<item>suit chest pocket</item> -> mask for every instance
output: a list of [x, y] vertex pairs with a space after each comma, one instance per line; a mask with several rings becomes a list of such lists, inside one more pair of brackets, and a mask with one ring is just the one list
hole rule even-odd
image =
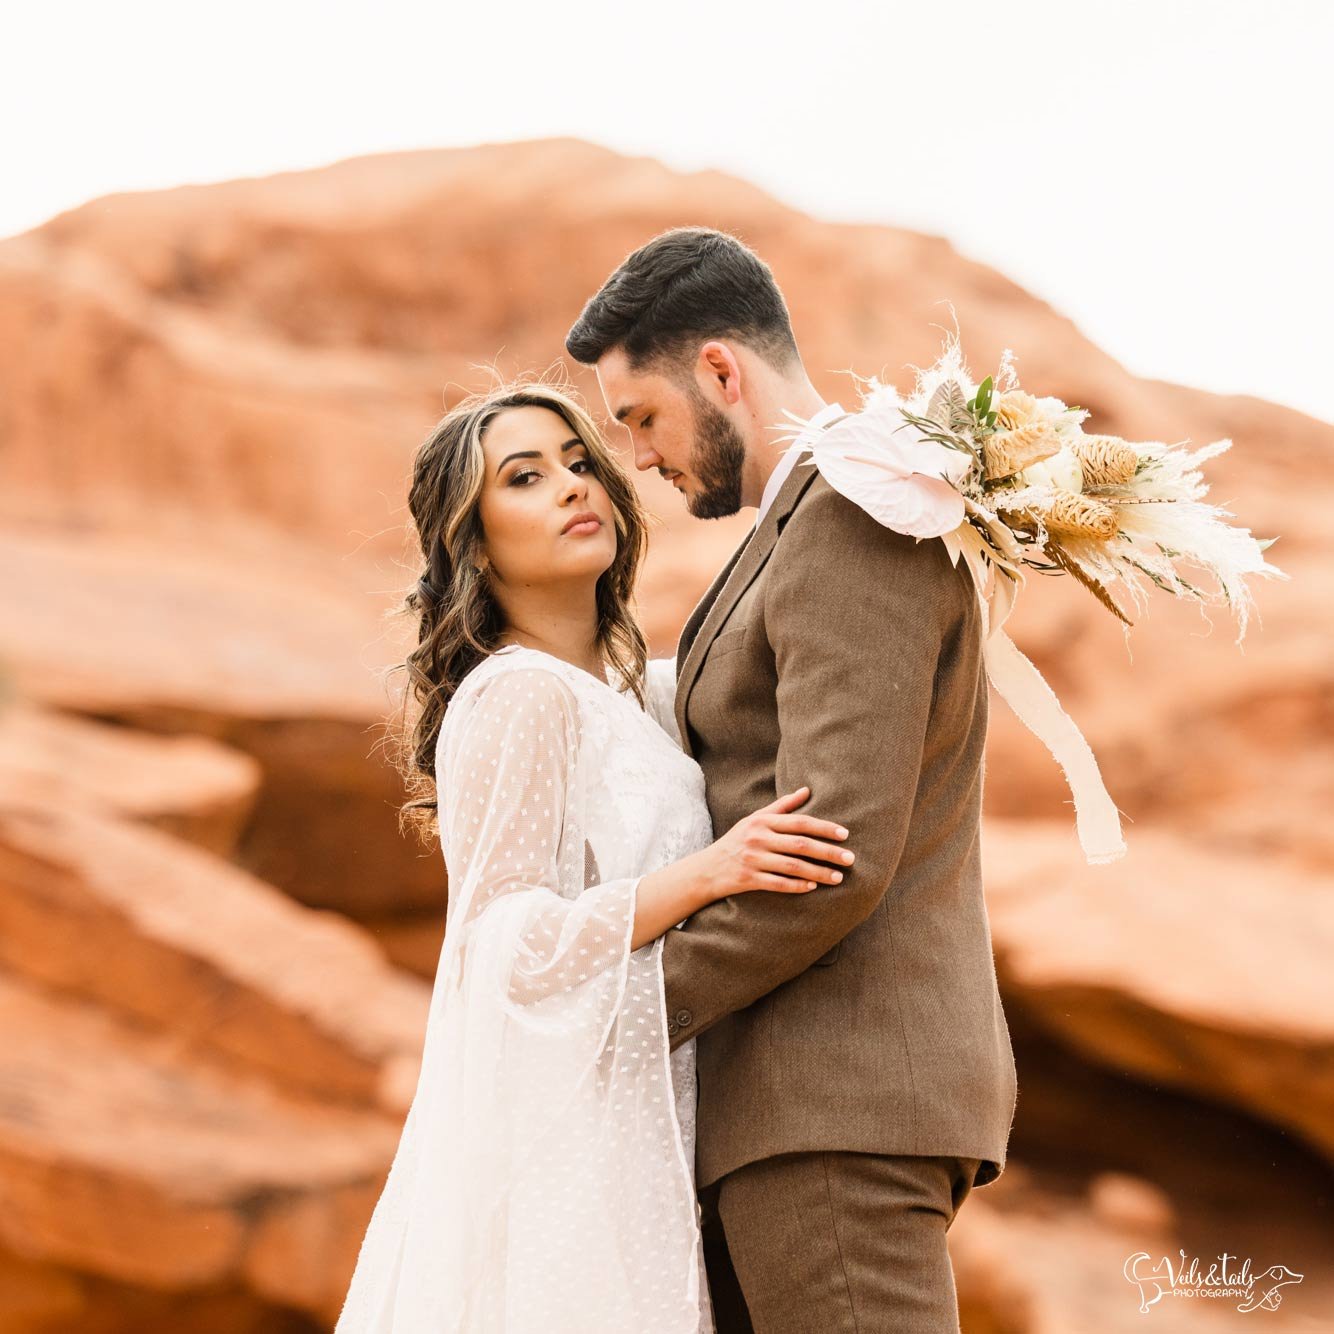
[[736, 651], [744, 645], [748, 634], [748, 626], [739, 627], [722, 633], [715, 638], [709, 647], [706, 657], [706, 662], [711, 662], [723, 656]]

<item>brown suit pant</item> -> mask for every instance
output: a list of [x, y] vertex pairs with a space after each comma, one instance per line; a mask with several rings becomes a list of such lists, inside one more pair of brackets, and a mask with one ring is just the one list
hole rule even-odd
[[700, 1193], [706, 1263], [718, 1334], [955, 1334], [959, 1331], [957, 1296], [945, 1235], [972, 1186], [978, 1158], [877, 1155], [857, 1152], [821, 1151], [779, 1155], [739, 1168]]

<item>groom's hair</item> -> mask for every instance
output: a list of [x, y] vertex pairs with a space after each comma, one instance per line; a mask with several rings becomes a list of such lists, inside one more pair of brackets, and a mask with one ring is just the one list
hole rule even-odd
[[652, 363], [669, 367], [684, 358], [692, 359], [699, 344], [714, 338], [732, 338], [750, 347], [778, 370], [787, 370], [799, 357], [786, 304], [767, 264], [737, 238], [715, 229], [692, 227], [667, 230], [630, 254], [589, 301], [566, 337], [566, 351], [579, 363], [592, 365], [613, 348], [623, 349], [631, 367], [637, 371]]

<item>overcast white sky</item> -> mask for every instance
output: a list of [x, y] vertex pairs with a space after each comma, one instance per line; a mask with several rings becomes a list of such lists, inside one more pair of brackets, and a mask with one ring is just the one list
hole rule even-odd
[[1324, 0], [1123, 0], [875, 3], [853, 0], [635, 4], [634, 0], [533, 4], [227, 0], [225, 5], [129, 0], [113, 5], [43, 0], [8, 18], [0, 67], [0, 235], [11, 235], [98, 194], [308, 167], [367, 152], [572, 134], [684, 168], [721, 167], [824, 219], [884, 222], [942, 234], [1069, 314], [1087, 334], [1135, 372], [1219, 390], [1254, 393], [1334, 421], [1331, 165], [1334, 161], [1334, 5]]

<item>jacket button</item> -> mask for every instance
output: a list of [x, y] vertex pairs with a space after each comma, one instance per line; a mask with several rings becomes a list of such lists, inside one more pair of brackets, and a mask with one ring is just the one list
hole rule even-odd
[[691, 1013], [688, 1009], [683, 1009], [678, 1011], [675, 1017], [675, 1022], [682, 1027], [688, 1026], [691, 1024], [693, 1017]]
[[667, 1024], [667, 1032], [669, 1036], [674, 1036], [678, 1033], [679, 1028], [676, 1022], [673, 1020]]

